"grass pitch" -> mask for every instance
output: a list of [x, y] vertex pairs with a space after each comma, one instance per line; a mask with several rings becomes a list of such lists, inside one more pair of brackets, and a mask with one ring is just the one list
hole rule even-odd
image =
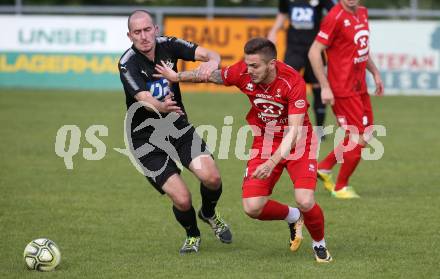
[[[238, 160], [234, 154], [236, 130], [244, 124], [244, 117], [249, 107], [247, 98], [240, 94], [184, 94], [184, 100], [190, 119], [194, 125], [214, 124], [220, 132], [226, 114], [234, 117], [232, 142], [228, 160], [217, 160], [222, 174], [224, 191], [218, 208], [233, 230], [234, 242], [229, 245], [220, 243], [205, 224], [199, 222], [202, 234], [202, 249], [197, 255], [179, 256], [178, 251], [184, 239], [183, 231], [174, 219], [168, 199], [159, 195], [134, 168], [126, 157], [112, 149], [124, 147], [123, 134], [124, 98], [122, 93], [15, 91], [0, 91], [0, 155], [0, 278], [438, 278], [440, 234], [440, 177], [438, 173], [440, 152], [438, 109], [440, 97], [395, 97], [373, 98], [376, 123], [387, 127], [387, 136], [379, 138], [385, 147], [385, 155], [378, 161], [362, 161], [351, 182], [362, 198], [348, 201], [335, 200], [318, 184], [316, 196], [326, 215], [326, 241], [335, 261], [329, 265], [319, 265], [314, 262], [308, 232], [300, 251], [293, 255], [287, 248], [288, 230], [285, 222], [262, 222], [249, 219], [242, 211], [240, 194], [245, 161]], [[39, 237], [48, 237], [58, 243], [63, 256], [61, 264], [55, 272], [43, 274], [26, 270], [22, 257], [23, 249], [29, 241]], [[78, 125], [82, 133], [79, 152], [73, 157], [74, 170], [66, 170], [63, 160], [55, 154], [54, 144], [58, 128], [68, 124]], [[100, 138], [107, 147], [105, 158], [98, 161], [86, 161], [82, 155], [83, 148], [93, 147], [84, 139], [86, 128], [95, 124], [108, 126], [108, 136]], [[274, 191], [274, 198], [292, 204], [292, 188], [287, 175], [283, 175]], [[186, 171], [183, 176], [192, 189], [195, 208], [200, 206], [199, 183]], [[332, 147], [332, 137], [321, 146], [321, 158]], [[334, 124], [333, 116], [329, 111], [327, 124]]]

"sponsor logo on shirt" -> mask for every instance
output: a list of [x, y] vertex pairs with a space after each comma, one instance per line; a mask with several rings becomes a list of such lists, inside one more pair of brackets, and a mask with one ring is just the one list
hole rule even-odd
[[153, 81], [151, 81], [147, 82], [147, 87], [152, 96], [158, 100], [162, 100], [170, 93], [170, 89], [168, 80], [164, 78], [160, 78], [160, 79]]
[[354, 58], [354, 64], [362, 63], [363, 62], [368, 61], [368, 55], [363, 56]]
[[357, 32], [354, 37], [354, 42], [358, 47], [358, 55], [361, 56], [368, 54], [369, 48], [369, 31], [367, 30], [361, 30]]
[[255, 106], [259, 109], [263, 111], [258, 114], [259, 118], [264, 117], [273, 117], [277, 118], [278, 117], [282, 114], [284, 107], [284, 105], [277, 102], [260, 98], [258, 98], [253, 101]]
[[270, 95], [268, 95], [259, 93], [255, 95], [257, 96], [255, 97], [261, 98], [270, 99], [274, 98]]
[[295, 103], [295, 107], [300, 108], [298, 109], [304, 108], [306, 104], [305, 100], [297, 100]]
[[291, 14], [291, 22], [292, 26], [296, 29], [312, 29], [314, 26], [314, 12], [313, 8], [309, 7], [293, 7]]

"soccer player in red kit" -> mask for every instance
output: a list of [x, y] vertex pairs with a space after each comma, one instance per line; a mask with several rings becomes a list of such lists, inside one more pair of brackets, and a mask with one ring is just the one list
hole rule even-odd
[[[164, 63], [156, 68], [160, 75], [173, 82], [180, 82], [184, 81], [201, 82], [206, 81], [229, 86], [234, 85], [247, 95], [251, 104], [251, 108], [247, 116], [247, 120], [254, 130], [254, 140], [252, 146], [251, 158], [248, 162], [242, 187], [242, 199], [244, 210], [249, 217], [261, 220], [286, 220], [289, 226], [291, 235], [290, 249], [294, 252], [298, 249], [302, 239], [300, 228], [303, 221], [313, 240], [312, 244], [316, 262], [330, 262], [332, 258], [326, 247], [324, 236], [324, 214], [314, 198], [314, 193], [317, 177], [316, 171], [317, 167], [316, 156], [311, 143], [313, 133], [307, 112], [308, 107], [305, 83], [301, 75], [289, 66], [276, 60], [276, 48], [272, 42], [263, 38], [255, 38], [247, 42], [244, 48], [245, 55], [244, 60], [225, 68], [213, 71], [209, 77], [202, 77], [197, 70], [176, 73]], [[295, 197], [298, 208], [291, 207], [269, 198], [273, 189], [284, 169], [287, 169], [295, 189]]]
[[[369, 26], [367, 9], [359, 4], [359, 0], [340, 0], [338, 4], [333, 7], [323, 21], [319, 32], [309, 52], [309, 57], [315, 74], [322, 88], [321, 96], [324, 103], [332, 104], [332, 109], [340, 126], [346, 130], [346, 138], [318, 164], [318, 176], [324, 183], [325, 188], [330, 191], [334, 197], [344, 199], [360, 197], [348, 183], [350, 177], [360, 161], [362, 148], [367, 145], [373, 123], [373, 114], [370, 97], [367, 91], [366, 78], [366, 69], [372, 73], [376, 87], [375, 95], [383, 95], [384, 88], [379, 71], [370, 57], [369, 46]], [[331, 171], [337, 161], [343, 161], [337, 178], [336, 185], [332, 182]], [[328, 77], [326, 76], [321, 55], [325, 50], [328, 58]]]

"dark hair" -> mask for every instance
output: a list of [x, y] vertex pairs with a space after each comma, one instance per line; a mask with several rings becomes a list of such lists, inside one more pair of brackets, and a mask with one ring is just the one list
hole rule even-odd
[[244, 47], [244, 53], [248, 55], [251, 54], [259, 54], [263, 56], [267, 62], [273, 59], [276, 59], [277, 55], [277, 51], [275, 45], [269, 40], [265, 38], [253, 38], [246, 43]]
[[128, 17], [127, 23], [128, 27], [128, 30], [130, 30], [130, 21], [132, 17], [136, 14], [140, 13], [144, 13], [147, 14], [152, 20], [154, 25], [154, 18], [153, 16], [149, 11], [140, 9], [139, 10], [135, 10], [131, 13], [130, 14]]

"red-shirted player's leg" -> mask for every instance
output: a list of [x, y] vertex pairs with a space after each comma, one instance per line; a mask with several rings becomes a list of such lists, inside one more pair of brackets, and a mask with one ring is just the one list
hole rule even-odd
[[341, 190], [343, 187], [348, 186], [349, 179], [350, 177], [353, 173], [360, 161], [362, 149], [364, 146], [359, 144], [355, 144], [357, 145], [351, 150], [343, 153], [343, 162], [342, 164], [339, 172], [334, 190], [337, 191]]
[[[324, 236], [324, 215], [319, 205], [315, 201], [314, 194], [316, 186], [316, 160], [311, 160], [303, 159], [305, 160], [293, 161], [287, 162], [287, 168], [289, 175], [294, 183], [295, 189], [295, 197], [297, 204], [300, 209], [304, 219], [304, 223], [312, 238], [312, 246], [315, 253], [315, 257], [318, 262], [328, 262], [332, 260], [332, 258], [326, 247]], [[316, 256], [319, 252], [325, 254], [325, 259]]]
[[289, 206], [274, 200], [269, 199], [273, 188], [282, 173], [283, 167], [282, 165], [276, 167], [269, 178], [262, 180], [250, 177], [254, 169], [260, 164], [260, 160], [255, 161], [253, 160], [248, 163], [247, 173], [244, 179], [242, 189], [242, 200], [245, 213], [252, 218], [262, 220], [284, 220], [289, 217], [289, 213], [297, 216], [293, 223], [299, 218], [299, 210], [296, 212], [290, 212]]
[[[322, 210], [316, 202], [313, 207], [307, 211], [301, 211], [304, 217], [304, 223], [312, 238], [314, 242], [318, 242], [318, 243], [324, 240], [324, 216]], [[316, 246], [320, 246], [318, 245], [313, 245]]]
[[243, 208], [245, 212], [249, 217], [263, 221], [276, 220], [285, 220], [289, 225], [291, 233], [291, 244], [290, 249], [295, 252], [299, 247], [302, 240], [302, 236], [301, 232], [297, 232], [297, 224], [300, 219], [301, 214], [298, 208], [291, 207], [270, 198], [271, 193], [274, 186], [278, 180], [284, 168], [284, 164], [280, 164], [275, 167], [270, 177], [266, 179], [256, 179], [251, 176], [257, 166], [267, 160], [259, 159], [253, 159], [248, 162], [248, 167], [245, 174], [242, 189], [242, 198]]
[[340, 169], [334, 190], [338, 191], [349, 185], [349, 180], [352, 174], [353, 174], [361, 159], [361, 155], [362, 149], [367, 143], [363, 137], [363, 133], [366, 126], [372, 125], [373, 120], [373, 116], [370, 98], [368, 94], [364, 94], [358, 98], [352, 100], [357, 100], [351, 103], [351, 107], [355, 108], [353, 113], [347, 118], [348, 123], [352, 125], [356, 126], [359, 131], [360, 136], [355, 135], [351, 135], [351, 140], [353, 145], [355, 147], [344, 152], [343, 157], [343, 162]]
[[314, 246], [316, 246], [315, 242], [319, 242], [324, 240], [324, 216], [322, 211], [318, 204], [315, 202], [314, 195], [314, 190], [300, 187], [311, 187], [305, 184], [309, 184], [313, 183], [316, 184], [316, 180], [305, 178], [298, 179], [295, 183], [295, 195], [296, 201], [304, 217], [304, 223], [311, 236], [314, 241]]
[[270, 220], [284, 220], [287, 216], [289, 212], [289, 207], [286, 205], [279, 202], [275, 200], [271, 200], [267, 197], [259, 197], [247, 198], [243, 199], [243, 205], [246, 213], [252, 218], [261, 220], [265, 221]]
[[320, 162], [319, 161], [318, 168], [320, 170], [326, 170], [330, 171], [334, 166], [337, 162], [337, 154], [342, 154], [345, 145], [346, 147], [348, 143], [348, 137], [347, 137], [340, 143], [339, 143], [337, 147], [333, 150]]
[[[295, 196], [296, 202], [302, 213], [304, 218], [304, 223], [311, 236], [314, 241], [314, 246], [316, 246], [316, 242], [324, 241], [324, 216], [320, 207], [315, 201], [314, 192], [316, 185], [316, 160], [302, 159], [304, 160], [292, 161], [287, 162], [287, 170], [291, 179], [294, 183], [295, 191]], [[323, 244], [324, 248], [325, 244]]]

